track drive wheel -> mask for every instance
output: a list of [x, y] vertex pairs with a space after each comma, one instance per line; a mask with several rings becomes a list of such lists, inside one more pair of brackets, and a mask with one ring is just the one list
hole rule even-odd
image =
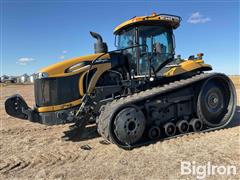
[[211, 78], [205, 81], [201, 88], [198, 98], [197, 105], [197, 112], [199, 117], [203, 122], [205, 124], [210, 127], [217, 127], [225, 125], [231, 120], [230, 114], [235, 108], [234, 98], [236, 98], [235, 93], [233, 86], [229, 80], [220, 76], [221, 77], [217, 77]]
[[117, 143], [124, 145], [133, 145], [140, 140], [142, 136], [145, 129], [145, 117], [143, 113], [138, 107], [134, 106], [128, 106], [119, 111], [116, 115], [112, 120], [112, 124], [111, 128], [112, 136]]

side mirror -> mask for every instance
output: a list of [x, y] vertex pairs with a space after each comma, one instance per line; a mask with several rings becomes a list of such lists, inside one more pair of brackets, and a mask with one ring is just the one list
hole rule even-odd
[[118, 48], [118, 44], [117, 43], [119, 39], [119, 35], [115, 35], [114, 44], [115, 47]]
[[175, 40], [175, 36], [176, 35], [172, 34], [173, 44], [173, 50], [172, 48], [173, 54], [175, 54], [176, 45]]
[[139, 36], [138, 29], [139, 28], [135, 28], [135, 33], [134, 40], [134, 44], [137, 45], [138, 44], [138, 40], [137, 37], [139, 37], [138, 34]]

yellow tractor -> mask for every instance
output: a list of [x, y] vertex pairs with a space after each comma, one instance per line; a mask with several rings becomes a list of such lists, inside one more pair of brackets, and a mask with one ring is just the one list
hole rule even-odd
[[90, 31], [91, 36], [97, 40], [94, 46], [95, 54], [74, 58], [57, 63], [42, 69], [37, 73], [34, 87], [36, 103], [32, 110], [20, 95], [14, 95], [8, 98], [5, 103], [6, 112], [13, 117], [49, 125], [68, 123], [74, 123], [65, 134], [65, 138], [70, 138], [76, 133], [81, 133], [89, 122], [96, 123], [98, 133], [106, 140], [117, 145], [122, 148], [131, 148], [162, 139], [179, 136], [188, 133], [213, 130], [225, 127], [230, 121], [234, 114], [236, 106], [236, 92], [233, 84], [227, 76], [221, 73], [203, 73], [213, 69], [210, 65], [204, 63], [202, 52], [196, 56], [192, 55], [187, 59], [182, 59], [180, 55], [175, 56], [175, 43], [173, 30], [179, 27], [181, 18], [174, 15], [153, 13], [149, 16], [134, 17], [116, 27], [114, 31], [117, 50], [109, 51], [107, 45], [99, 34]]

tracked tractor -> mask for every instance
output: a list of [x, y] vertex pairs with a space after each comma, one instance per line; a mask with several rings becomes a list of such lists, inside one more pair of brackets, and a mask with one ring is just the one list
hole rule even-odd
[[122, 148], [131, 148], [157, 140], [179, 136], [188, 133], [208, 131], [225, 127], [230, 121], [234, 114], [236, 105], [236, 92], [233, 84], [227, 76], [221, 73], [204, 73], [213, 69], [211, 66], [204, 63], [203, 54], [191, 55], [188, 59], [184, 59], [179, 55], [175, 57], [175, 43], [173, 31], [180, 26], [181, 17], [173, 15], [152, 13], [153, 15], [134, 17], [116, 27], [114, 31], [117, 50], [109, 51], [107, 45], [98, 33], [90, 32], [92, 37], [96, 39], [94, 46], [94, 54], [79, 57], [63, 61], [44, 68], [38, 72], [34, 83], [35, 99], [35, 104], [33, 108], [29, 107], [20, 95], [14, 95], [6, 100], [5, 105], [6, 112], [13, 117], [49, 125], [68, 123], [73, 123], [65, 134], [64, 138], [70, 138], [75, 132], [81, 133], [89, 122], [96, 123], [98, 133], [106, 140]]

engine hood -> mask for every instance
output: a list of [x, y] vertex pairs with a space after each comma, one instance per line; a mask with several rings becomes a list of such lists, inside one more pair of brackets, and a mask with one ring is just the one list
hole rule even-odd
[[[97, 54], [92, 54], [84, 56], [82, 56], [66, 60], [53, 64], [47, 67], [43, 68], [38, 71], [38, 73], [47, 73], [48, 75], [48, 77], [58, 77], [72, 75], [83, 71], [79, 68], [85, 65], [81, 62], [86, 62], [86, 64], [90, 64], [90, 62], [94, 60], [100, 56], [103, 55], [103, 56], [99, 59], [108, 59], [110, 58], [109, 54], [102, 55], [104, 54], [103, 53], [99, 53]], [[66, 72], [69, 68], [75, 68], [75, 70], [74, 71]]]

